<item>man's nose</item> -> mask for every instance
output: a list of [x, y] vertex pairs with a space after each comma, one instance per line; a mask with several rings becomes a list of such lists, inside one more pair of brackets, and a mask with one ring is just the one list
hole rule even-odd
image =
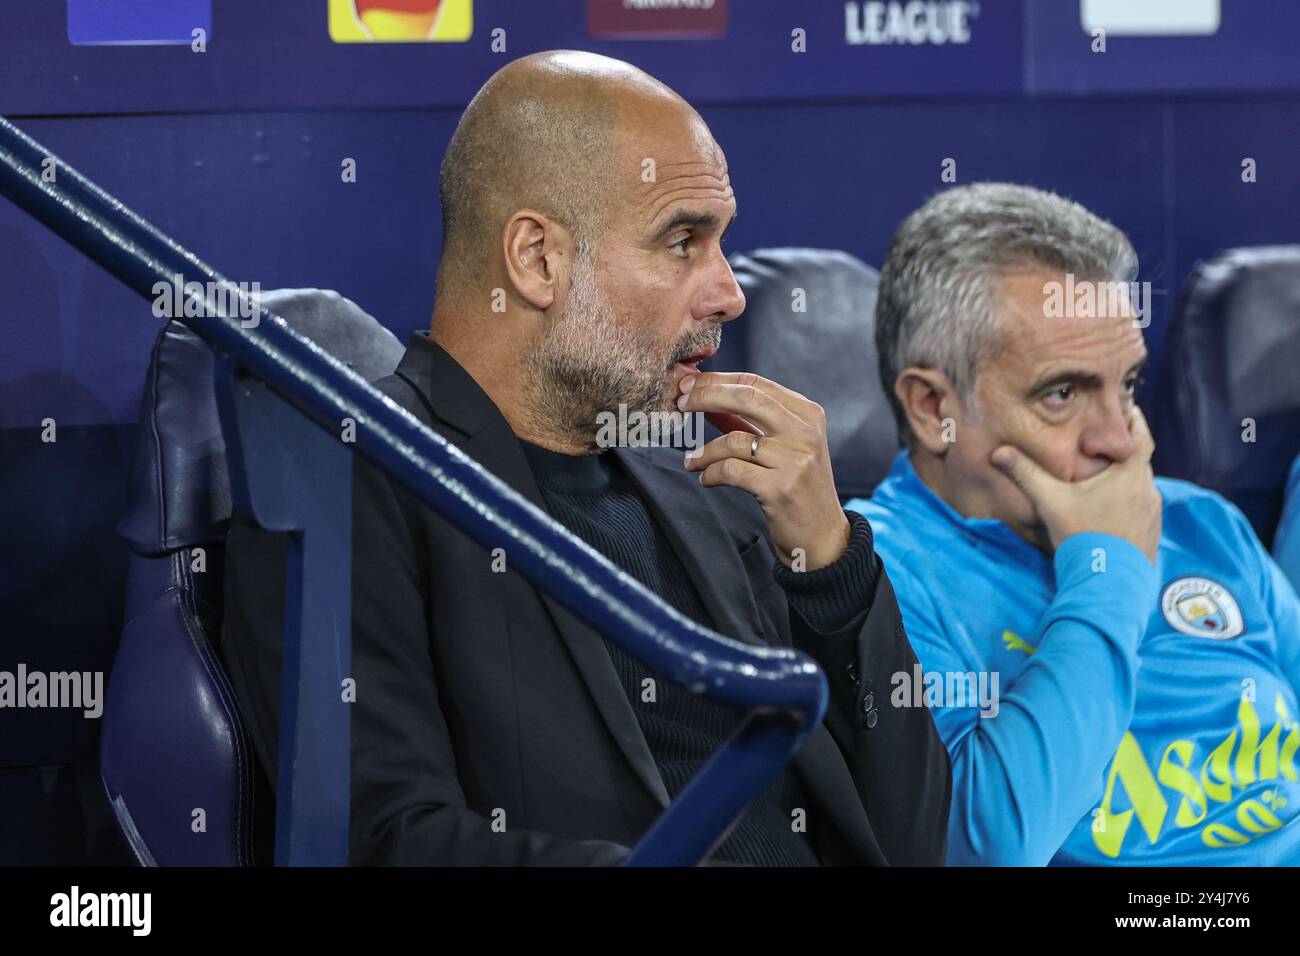
[[736, 318], [743, 313], [746, 303], [744, 294], [736, 280], [724, 253], [719, 248], [711, 267], [710, 280], [695, 310], [695, 317], [700, 320], [710, 320], [725, 322]]
[[1118, 463], [1126, 461], [1133, 452], [1136, 444], [1130, 428], [1131, 405], [1125, 399], [1114, 399], [1095, 404], [1093, 410], [1094, 416], [1086, 428], [1083, 438], [1083, 451], [1085, 455]]

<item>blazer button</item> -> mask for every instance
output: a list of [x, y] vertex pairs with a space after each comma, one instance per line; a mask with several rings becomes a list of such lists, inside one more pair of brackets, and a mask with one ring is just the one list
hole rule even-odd
[[874, 695], [872, 692], [868, 692], [863, 699], [862, 705], [864, 713], [868, 713], [874, 710]]
[[846, 674], [851, 684], [857, 686], [860, 681], [856, 661], [852, 661], [847, 665]]
[[871, 710], [866, 715], [864, 722], [867, 729], [871, 729], [875, 727], [878, 721], [878, 710]]

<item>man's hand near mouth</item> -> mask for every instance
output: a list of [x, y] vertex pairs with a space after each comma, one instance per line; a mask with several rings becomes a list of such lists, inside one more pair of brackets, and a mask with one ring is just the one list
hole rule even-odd
[[1065, 482], [1053, 476], [1022, 451], [1010, 445], [1003, 445], [993, 451], [990, 461], [1020, 488], [1033, 504], [1048, 533], [1054, 551], [1070, 535], [1089, 531], [1108, 533], [1132, 542], [1155, 564], [1162, 526], [1162, 498], [1156, 487], [1150, 462], [1154, 449], [1154, 443], [1142, 411], [1134, 406], [1129, 427], [1137, 442], [1137, 448], [1126, 461], [1111, 464], [1097, 475], [1081, 482]]
[[827, 438], [826, 414], [820, 405], [781, 385], [750, 372], [708, 372], [682, 377], [677, 407], [684, 412], [700, 412], [724, 434], [686, 456], [686, 469], [699, 472], [703, 486], [728, 485], [746, 490], [757, 499], [765, 515], [777, 555], [785, 566], [792, 567], [796, 548], [803, 551], [808, 572], [835, 562], [847, 549], [852, 526], [841, 507], [834, 482]]

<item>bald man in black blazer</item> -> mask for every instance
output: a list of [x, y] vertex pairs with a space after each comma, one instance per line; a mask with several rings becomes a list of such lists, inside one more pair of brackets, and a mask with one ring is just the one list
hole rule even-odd
[[[867, 520], [838, 506], [820, 406], [753, 374], [699, 371], [745, 303], [719, 246], [736, 209], [724, 158], [699, 116], [669, 89], [626, 63], [563, 50], [517, 60], [494, 76], [465, 111], [442, 167], [444, 246], [431, 332], [415, 334], [395, 374], [377, 384], [381, 390], [685, 615], [734, 639], [759, 646], [794, 647], [812, 656], [828, 674], [829, 709], [790, 765], [758, 797], [711, 856], [715, 862], [762, 865], [941, 865], [944, 859], [952, 769], [927, 709], [889, 707], [890, 677], [916, 665]], [[743, 717], [663, 680], [567, 611], [357, 456], [354, 467], [353, 546], [352, 863], [448, 865], [599, 865], [619, 862]], [[222, 651], [261, 765], [275, 781], [284, 541], [272, 534], [237, 523], [228, 540]], [[612, 409], [633, 416], [675, 410], [703, 415], [724, 433], [689, 457], [667, 448], [607, 447], [598, 424]]]

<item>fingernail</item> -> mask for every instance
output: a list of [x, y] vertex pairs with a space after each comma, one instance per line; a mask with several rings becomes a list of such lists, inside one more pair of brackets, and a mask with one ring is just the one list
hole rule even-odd
[[679, 396], [676, 403], [679, 410], [685, 410], [689, 395], [685, 392]]
[[681, 391], [684, 393], [689, 393], [694, 386], [696, 377], [693, 375], [688, 375], [682, 379], [680, 383]]
[[688, 466], [694, 460], [699, 458], [702, 454], [702, 448], [697, 448], [687, 451], [684, 457], [684, 461]]
[[1000, 468], [1005, 468], [1010, 464], [1011, 458], [1010, 453], [1003, 449], [997, 449], [991, 456], [991, 460], [994, 465]]

